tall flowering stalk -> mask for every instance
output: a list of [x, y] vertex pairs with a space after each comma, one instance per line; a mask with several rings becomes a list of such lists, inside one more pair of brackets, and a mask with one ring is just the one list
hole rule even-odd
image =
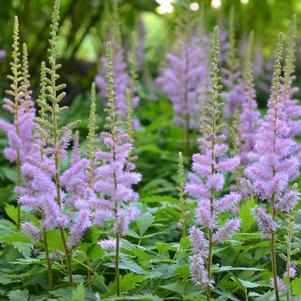
[[243, 84], [241, 80], [241, 73], [239, 70], [239, 62], [237, 58], [236, 51], [235, 27], [234, 20], [234, 7], [231, 8], [229, 27], [229, 33], [228, 37], [229, 41], [228, 45], [227, 54], [225, 62], [225, 68], [223, 68], [223, 83], [226, 88], [226, 92], [221, 93], [225, 100], [225, 117], [231, 120], [236, 111], [236, 110], [240, 109], [242, 104]]
[[208, 80], [207, 59], [207, 50], [204, 42], [201, 44], [199, 39], [193, 36], [188, 36], [181, 39], [176, 43], [178, 47], [176, 53], [168, 53], [166, 57], [167, 66], [163, 68], [160, 75], [156, 80], [157, 83], [167, 95], [172, 103], [174, 112], [174, 122], [185, 128], [187, 134], [186, 139], [187, 149], [189, 146], [189, 130], [196, 129], [200, 126], [199, 112], [200, 114], [203, 99], [200, 96], [207, 93]]
[[[285, 63], [283, 68], [284, 74], [283, 82], [281, 91], [281, 95], [284, 99], [287, 116], [288, 120], [288, 124], [291, 129], [291, 134], [292, 138], [293, 138], [301, 134], [301, 107], [298, 100], [294, 98], [294, 94], [299, 91], [298, 87], [294, 86], [295, 74], [295, 63], [296, 41], [296, 16], [294, 16], [290, 24], [288, 35], [286, 41], [286, 50]], [[295, 154], [300, 158], [300, 147], [296, 146]]]
[[[16, 192], [20, 193], [22, 184], [21, 165], [30, 151], [31, 145], [33, 122], [35, 112], [31, 96], [31, 92], [29, 80], [28, 59], [27, 48], [24, 43], [23, 48], [22, 65], [21, 62], [21, 54], [19, 48], [19, 31], [18, 18], [15, 16], [14, 23], [12, 53], [12, 60], [10, 64], [12, 74], [7, 77], [11, 82], [10, 89], [6, 91], [8, 98], [5, 98], [3, 107], [8, 111], [13, 114], [13, 124], [3, 120], [0, 120], [0, 129], [6, 133], [10, 145], [4, 150], [5, 157], [12, 162], [16, 162]], [[19, 203], [17, 206], [17, 229], [20, 229], [21, 217], [21, 209]]]
[[[243, 87], [244, 92], [242, 95], [242, 100], [241, 113], [237, 112], [238, 117], [237, 128], [238, 133], [236, 136], [236, 142], [239, 147], [239, 151], [241, 159], [241, 165], [238, 173], [236, 177], [237, 178], [238, 188], [244, 199], [248, 198], [252, 192], [252, 186], [250, 181], [247, 177], [243, 175], [245, 167], [249, 164], [254, 161], [254, 157], [256, 157], [255, 148], [256, 136], [260, 120], [260, 114], [257, 109], [256, 94], [254, 84], [252, 59], [253, 53], [253, 31], [250, 35], [248, 45], [243, 75]], [[235, 125], [234, 120], [233, 123]]]
[[287, 117], [284, 100], [281, 96], [281, 66], [283, 51], [283, 35], [279, 33], [279, 38], [277, 48], [270, 99], [268, 102], [268, 110], [266, 115], [256, 136], [256, 141], [255, 150], [258, 155], [258, 160], [248, 167], [246, 172], [252, 181], [254, 190], [259, 196], [262, 201], [266, 200], [269, 208], [269, 213], [262, 208], [257, 208], [254, 211], [257, 216], [259, 227], [263, 235], [270, 243], [270, 249], [273, 277], [272, 281], [275, 291], [276, 300], [280, 301], [279, 291], [283, 288], [277, 275], [276, 238], [276, 231], [278, 226], [276, 220], [278, 212], [286, 212], [292, 209], [296, 205], [298, 198], [298, 194], [294, 191], [288, 188], [288, 182], [298, 174], [299, 164], [297, 160], [291, 155], [295, 144], [291, 138], [291, 130], [287, 122]]
[[98, 225], [103, 226], [106, 220], [111, 217], [114, 219], [114, 225], [112, 230], [115, 236], [115, 240], [105, 240], [99, 242], [103, 248], [110, 247], [115, 247], [116, 296], [120, 296], [120, 273], [119, 269], [120, 257], [120, 238], [127, 233], [130, 222], [136, 218], [139, 214], [139, 209], [127, 205], [138, 200], [138, 194], [132, 190], [132, 185], [137, 184], [141, 179], [141, 175], [133, 171], [135, 165], [131, 164], [129, 169], [128, 158], [131, 153], [133, 146], [129, 141], [131, 141], [128, 134], [122, 129], [117, 104], [116, 86], [115, 85], [111, 43], [107, 43], [107, 67], [106, 74], [107, 104], [106, 111], [107, 115], [106, 120], [105, 131], [101, 133], [101, 138], [106, 150], [97, 150], [97, 158], [103, 164], [95, 169], [95, 175], [94, 190], [99, 194], [99, 198], [95, 202], [94, 223]]
[[[61, 65], [57, 63], [57, 44], [59, 25], [59, 20], [60, 0], [56, 0], [53, 11], [49, 43], [49, 68], [45, 63], [41, 96], [38, 102], [40, 109], [39, 117], [36, 118], [36, 130], [38, 137], [36, 144], [37, 154], [33, 153], [33, 157], [23, 167], [23, 172], [24, 176], [33, 188], [30, 192], [30, 199], [26, 195], [19, 201], [23, 204], [30, 205], [31, 200], [34, 202], [33, 207], [42, 207], [44, 214], [43, 228], [48, 229], [59, 227], [62, 241], [64, 246], [67, 264], [69, 284], [71, 286], [73, 282], [72, 278], [71, 253], [70, 247], [72, 243], [67, 242], [64, 229], [69, 225], [69, 219], [62, 210], [64, 201], [62, 193], [62, 181], [66, 186], [67, 193], [70, 193], [70, 189], [71, 184], [67, 187], [68, 183], [63, 179], [67, 177], [66, 171], [64, 175], [61, 175], [60, 166], [61, 160], [66, 158], [66, 149], [71, 138], [71, 131], [79, 122], [70, 123], [66, 126], [59, 128], [58, 122], [61, 112], [67, 108], [58, 106], [66, 94], [63, 90], [66, 86], [65, 84], [58, 84], [57, 82], [60, 77], [58, 73]], [[45, 149], [41, 155], [39, 149]], [[70, 235], [72, 239], [73, 234], [71, 229]], [[45, 185], [41, 185], [44, 180]], [[36, 186], [36, 182], [41, 184]], [[68, 177], [72, 181], [72, 177]]]
[[[47, 262], [48, 274], [48, 286], [49, 290], [52, 290], [53, 286], [53, 281], [52, 262], [49, 251], [48, 242], [47, 230], [44, 226], [43, 229], [43, 240], [45, 253]], [[45, 101], [46, 93], [46, 77], [45, 62], [41, 62], [40, 89], [40, 94], [37, 102], [41, 101]], [[44, 159], [46, 159], [44, 152], [45, 141], [42, 139], [47, 138], [40, 134], [39, 136], [38, 130], [35, 134], [36, 144], [37, 142], [37, 147], [36, 151], [40, 162], [45, 162]], [[45, 113], [42, 106], [38, 112], [38, 116], [42, 119], [45, 117]], [[45, 216], [45, 211], [44, 214]]]
[[224, 173], [233, 172], [238, 166], [240, 162], [239, 157], [226, 158], [225, 155], [229, 147], [224, 143], [226, 137], [221, 134], [224, 128], [224, 124], [219, 124], [219, 119], [223, 105], [221, 98], [220, 91], [222, 87], [220, 83], [219, 56], [219, 28], [215, 27], [214, 32], [211, 65], [211, 75], [212, 87], [210, 93], [211, 96], [206, 109], [205, 119], [203, 125], [203, 137], [199, 139], [200, 153], [193, 155], [193, 160], [192, 169], [194, 173], [190, 175], [190, 180], [186, 187], [186, 191], [198, 201], [198, 207], [196, 211], [197, 221], [201, 228], [194, 227], [190, 229], [190, 238], [192, 245], [194, 255], [190, 258], [190, 267], [193, 281], [196, 285], [200, 285], [206, 294], [207, 300], [211, 300], [211, 291], [213, 286], [212, 271], [212, 259], [214, 246], [222, 243], [231, 236], [239, 228], [240, 224], [239, 218], [233, 218], [229, 219], [222, 225], [218, 225], [218, 216], [223, 212], [234, 212], [241, 196], [236, 192], [232, 192], [223, 196], [219, 195], [224, 186]]
[[[139, 103], [140, 99], [137, 93], [138, 89], [138, 84], [136, 80], [136, 71], [135, 60], [133, 54], [129, 52], [129, 63], [125, 60], [126, 55], [122, 48], [118, 10], [116, 2], [113, 6], [113, 12], [111, 16], [110, 27], [108, 30], [109, 34], [108, 35], [112, 45], [113, 61], [113, 69], [115, 77], [116, 89], [116, 104], [118, 112], [122, 120], [126, 119], [127, 102], [126, 101], [126, 90], [128, 89], [133, 97], [132, 101], [133, 103], [133, 109], [135, 109]], [[99, 69], [95, 81], [96, 85], [99, 90], [101, 97], [108, 98], [109, 94], [106, 83], [107, 71], [107, 59], [105, 54], [99, 59]], [[136, 119], [136, 124], [139, 124]]]
[[184, 200], [185, 193], [184, 188], [185, 180], [184, 169], [183, 156], [181, 152], [179, 152], [178, 157], [178, 167], [177, 182], [177, 186], [179, 203], [180, 215], [180, 219], [178, 225], [182, 233], [182, 237], [186, 236], [186, 231], [185, 214], [186, 210], [185, 209], [185, 198]]
[[244, 81], [244, 91], [243, 98], [242, 111], [240, 117], [240, 124], [241, 150], [241, 160], [244, 165], [247, 165], [250, 161], [250, 157], [254, 151], [255, 144], [256, 140], [256, 134], [259, 124], [259, 118], [260, 114], [257, 109], [256, 94], [254, 85], [252, 57], [253, 37], [253, 33], [251, 33], [249, 40], [248, 51], [245, 63], [244, 74], [243, 73]]

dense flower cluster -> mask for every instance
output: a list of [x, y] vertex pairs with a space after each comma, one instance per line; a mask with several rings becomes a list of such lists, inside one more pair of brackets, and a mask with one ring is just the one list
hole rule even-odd
[[198, 128], [200, 124], [200, 120], [199, 116], [205, 101], [209, 83], [207, 66], [208, 62], [207, 46], [205, 41], [200, 41], [199, 38], [193, 36], [180, 39], [177, 43], [177, 48], [175, 53], [168, 53], [166, 56], [167, 66], [161, 70], [161, 74], [156, 80], [157, 83], [168, 96], [173, 105], [174, 115], [174, 121], [185, 128], [186, 130]]
[[291, 155], [294, 148], [295, 143], [291, 138], [290, 134], [291, 130], [287, 122], [287, 116], [283, 99], [280, 95], [280, 90], [281, 54], [282, 48], [280, 48], [276, 61], [274, 75], [272, 90], [272, 94], [268, 103], [268, 111], [265, 118], [262, 122], [259, 130], [256, 136], [256, 140], [255, 151], [258, 155], [259, 159], [247, 168], [246, 172], [253, 182], [254, 189], [261, 199], [275, 204], [275, 209], [286, 211], [291, 209], [297, 201], [297, 195], [288, 189], [288, 184], [290, 180], [294, 179], [299, 172], [299, 164], [297, 159]]
[[[244, 91], [244, 87], [243, 82], [241, 78], [241, 73], [239, 69], [239, 63], [236, 57], [236, 45], [234, 28], [234, 10], [232, 7], [231, 11], [229, 23], [229, 29], [227, 33], [221, 34], [221, 37], [225, 36], [221, 41], [221, 45], [227, 45], [220, 48], [226, 53], [225, 60], [225, 66], [222, 70], [223, 74], [222, 82], [227, 91], [222, 92], [222, 95], [225, 100], [225, 117], [228, 119], [232, 119], [236, 111], [240, 109], [243, 102], [242, 96]], [[226, 39], [227, 36], [228, 42]], [[223, 39], [225, 40], [223, 43]]]
[[[126, 118], [127, 107], [126, 96], [126, 90], [129, 90], [130, 94], [134, 95], [132, 98], [132, 102], [133, 108], [136, 108], [140, 100], [138, 96], [136, 95], [137, 91], [137, 86], [131, 86], [131, 79], [128, 73], [129, 66], [126, 62], [123, 51], [121, 47], [117, 41], [113, 39], [112, 41], [113, 63], [114, 73], [116, 88], [116, 105], [118, 109], [120, 115], [123, 120], [127, 119]], [[98, 88], [102, 97], [108, 97], [106, 82], [106, 78], [107, 74], [106, 72], [108, 63], [106, 56], [100, 57], [99, 70], [97, 77], [96, 75], [95, 81]]]
[[[211, 280], [212, 250], [213, 245], [219, 244], [231, 237], [233, 233], [239, 229], [240, 221], [238, 218], [228, 219], [223, 225], [219, 225], [218, 220], [218, 216], [224, 212], [233, 212], [240, 200], [240, 194], [235, 191], [220, 197], [216, 196], [223, 190], [225, 179], [223, 174], [235, 171], [241, 160], [236, 156], [229, 158], [225, 156], [228, 150], [227, 144], [225, 143], [226, 137], [220, 133], [223, 127], [217, 124], [219, 113], [222, 108], [220, 101], [220, 83], [218, 63], [219, 63], [218, 27], [214, 32], [214, 44], [211, 71], [212, 88], [211, 95], [203, 126], [203, 137], [199, 139], [200, 153], [194, 154], [192, 168], [193, 172], [189, 177], [189, 181], [186, 187], [187, 193], [198, 201], [198, 207], [196, 210], [197, 222], [202, 228], [202, 230], [194, 228], [190, 230], [190, 237], [195, 255], [191, 259], [191, 269], [193, 281], [200, 284], [204, 289], [207, 295], [210, 295]], [[204, 231], [208, 232], [208, 236], [206, 240]], [[203, 272], [206, 268], [207, 273]]]

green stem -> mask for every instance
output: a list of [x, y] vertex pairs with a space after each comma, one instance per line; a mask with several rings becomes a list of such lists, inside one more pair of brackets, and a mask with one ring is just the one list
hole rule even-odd
[[[22, 181], [21, 172], [21, 161], [20, 150], [18, 147], [17, 152], [17, 170], [16, 183], [16, 187], [18, 187], [18, 189], [21, 185], [21, 179]], [[20, 228], [21, 222], [21, 207], [18, 201], [17, 203], [17, 230], [21, 229]], [[19, 128], [17, 125], [16, 128], [17, 135], [19, 135]], [[17, 117], [17, 114], [16, 115]]]
[[87, 255], [87, 261], [86, 259], [87, 263], [87, 274], [88, 282], [88, 286], [91, 290], [92, 279], [91, 278], [91, 264], [89, 259]]
[[48, 273], [48, 288], [50, 292], [53, 288], [53, 281], [52, 266], [51, 261], [49, 256], [48, 241], [47, 237], [47, 233], [45, 229], [43, 229], [44, 243], [44, 247], [47, 261]]
[[[270, 248], [271, 248], [271, 260], [273, 277], [275, 294], [276, 301], [280, 301], [278, 288], [277, 271], [277, 267], [276, 248], [276, 233], [274, 230], [272, 233]], [[273, 195], [272, 200], [272, 216], [274, 222], [276, 217], [275, 202], [275, 195]]]
[[64, 230], [61, 226], [60, 229], [61, 238], [63, 243], [66, 258], [66, 262], [67, 268], [68, 278], [69, 286], [72, 287], [73, 285], [72, 268], [72, 250], [68, 248], [66, 241]]
[[120, 236], [118, 232], [117, 231], [115, 236], [116, 238], [116, 247], [115, 260], [115, 264], [116, 282], [116, 293], [117, 297], [119, 297], [121, 292], [120, 285], [120, 278], [119, 263], [120, 243]]
[[211, 289], [210, 284], [211, 276], [212, 258], [213, 245], [212, 242], [212, 232], [209, 228], [208, 230], [208, 234], [209, 246], [209, 252], [208, 257], [207, 268], [208, 280], [209, 282], [206, 288], [206, 293], [207, 301], [210, 301], [211, 299]]
[[287, 276], [288, 280], [287, 297], [287, 301], [290, 301], [291, 287], [291, 277], [290, 273], [291, 261], [291, 250], [292, 232], [292, 216], [290, 211], [289, 218], [288, 232], [287, 245]]

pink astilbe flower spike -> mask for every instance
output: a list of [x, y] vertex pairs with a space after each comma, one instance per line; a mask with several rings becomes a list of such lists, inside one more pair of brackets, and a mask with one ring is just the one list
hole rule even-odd
[[41, 238], [42, 234], [40, 230], [31, 223], [27, 222], [23, 222], [21, 225], [21, 228], [31, 237], [32, 237], [34, 241], [38, 241]]
[[287, 123], [288, 117], [286, 113], [284, 100], [281, 95], [280, 68], [280, 58], [277, 57], [272, 89], [272, 93], [268, 103], [268, 110], [266, 115], [259, 128], [256, 138], [256, 143], [254, 149], [259, 158], [246, 169], [246, 174], [252, 181], [254, 191], [259, 195], [262, 200], [266, 200], [271, 204], [273, 201], [276, 209], [285, 211], [295, 203], [296, 196], [288, 188], [289, 181], [299, 174], [299, 169], [300, 163], [293, 156], [293, 152], [295, 147], [295, 143], [291, 137], [291, 129]]
[[208, 256], [208, 243], [205, 237], [203, 232], [198, 228], [193, 226], [189, 231], [189, 237], [192, 244], [192, 247], [195, 253], [203, 256], [206, 257]]
[[194, 284], [200, 286], [204, 288], [208, 286], [208, 285], [211, 286], [210, 280], [208, 278], [207, 272], [205, 266], [204, 260], [202, 258], [199, 254], [194, 254], [196, 255], [190, 256], [190, 263], [191, 279]]
[[226, 220], [223, 225], [219, 224], [218, 218], [221, 213], [227, 211], [232, 213], [236, 211], [237, 205], [240, 199], [240, 194], [235, 191], [216, 199], [216, 194], [223, 190], [225, 181], [225, 174], [232, 172], [237, 168], [240, 163], [239, 157], [227, 158], [228, 145], [225, 143], [226, 137], [222, 133], [224, 129], [223, 125], [219, 124], [219, 117], [223, 106], [220, 95], [219, 61], [218, 27], [216, 27], [214, 33], [214, 43], [212, 52], [211, 75], [212, 84], [211, 97], [206, 108], [205, 117], [203, 121], [202, 138], [198, 140], [200, 152], [193, 155], [192, 170], [194, 172], [189, 174], [189, 181], [186, 186], [185, 189], [188, 194], [197, 200], [198, 204], [196, 211], [197, 222], [202, 228], [191, 228], [190, 233], [190, 238], [194, 255], [190, 259], [190, 266], [192, 281], [203, 288], [208, 298], [211, 294], [211, 290], [214, 282], [210, 279], [212, 263], [212, 254], [213, 246], [224, 242], [224, 240], [231, 238], [234, 232], [238, 230], [240, 225], [240, 218], [235, 218]]
[[162, 68], [160, 76], [156, 80], [157, 83], [167, 95], [172, 103], [174, 112], [174, 121], [183, 127], [187, 130], [199, 128], [200, 124], [200, 120], [199, 115], [205, 100], [202, 96], [207, 94], [209, 82], [207, 66], [208, 62], [207, 46], [204, 41], [200, 42], [198, 38], [193, 36], [178, 40], [177, 44], [178, 48], [175, 53], [168, 53], [166, 57], [167, 65], [166, 67]]
[[256, 135], [259, 124], [259, 120], [260, 114], [257, 109], [256, 93], [253, 81], [254, 81], [253, 76], [252, 52], [253, 38], [253, 33], [251, 33], [249, 40], [248, 51], [245, 65], [244, 76], [244, 87], [242, 109], [239, 122], [239, 130], [241, 141], [240, 150], [242, 163], [246, 165], [252, 161], [252, 155], [254, 151], [256, 139]]
[[111, 230], [118, 236], [126, 235], [130, 223], [138, 217], [139, 213], [138, 209], [129, 205], [137, 201], [139, 197], [138, 193], [133, 190], [133, 185], [138, 184], [141, 180], [141, 174], [134, 171], [135, 164], [132, 164], [130, 170], [128, 167], [129, 160], [133, 149], [132, 140], [126, 132], [121, 127], [118, 111], [118, 106], [116, 102], [117, 92], [115, 95], [114, 66], [114, 60], [112, 63], [112, 54], [111, 43], [107, 44], [107, 62], [108, 62], [106, 74], [107, 86], [106, 86], [108, 98], [106, 111], [108, 115], [105, 129], [101, 134], [102, 148], [95, 151], [95, 158], [96, 162], [102, 162], [94, 170], [94, 176], [93, 189], [98, 197], [91, 202], [93, 209], [93, 222], [103, 227], [108, 219], [114, 219], [114, 224]]
[[240, 220], [239, 218], [236, 218], [228, 220], [220, 229], [218, 229], [214, 234], [212, 238], [213, 243], [221, 243], [228, 239], [230, 239], [235, 232], [240, 229]]
[[[234, 13], [234, 7], [232, 7], [229, 20], [229, 31], [224, 34], [222, 30], [221, 38], [221, 42], [222, 54], [226, 49], [225, 66], [222, 70], [223, 76], [222, 83], [227, 90], [221, 94], [225, 100], [225, 117], [228, 119], [232, 119], [237, 110], [241, 108], [242, 103], [243, 99], [242, 97], [243, 93], [243, 83], [241, 79], [241, 73], [239, 70], [239, 62], [236, 57], [237, 57], [237, 53], [235, 36]], [[226, 47], [222, 47], [225, 43]], [[228, 38], [228, 41], [225, 39]]]
[[[12, 69], [12, 74], [9, 78], [14, 80], [10, 87], [11, 90], [6, 91], [9, 97], [3, 99], [3, 108], [13, 114], [13, 121], [10, 123], [4, 120], [0, 119], [0, 129], [7, 135], [8, 141], [8, 145], [4, 150], [4, 155], [9, 161], [17, 163], [17, 169], [19, 169], [22, 162], [24, 162], [27, 156], [31, 151], [32, 139], [35, 113], [34, 104], [32, 97], [32, 92], [30, 86], [30, 77], [28, 67], [28, 56], [26, 44], [23, 44], [23, 49], [22, 70], [19, 70], [20, 62], [18, 27], [18, 20], [16, 17], [15, 22], [13, 52], [13, 62], [11, 63]], [[16, 186], [21, 185], [18, 182]], [[19, 182], [20, 179], [16, 180]]]
[[[290, 134], [292, 139], [301, 134], [301, 106], [298, 100], [293, 96], [299, 91], [298, 87], [294, 86], [295, 74], [295, 68], [296, 36], [296, 17], [294, 16], [289, 27], [289, 29], [286, 44], [286, 55], [284, 67], [284, 76], [283, 83], [281, 89], [281, 97], [283, 98], [284, 106], [287, 116], [287, 123], [290, 129]], [[294, 153], [300, 160], [301, 154], [301, 149], [300, 145], [295, 145]], [[299, 174], [295, 174], [295, 178], [297, 178]]]
[[75, 206], [77, 210], [75, 218], [70, 229], [70, 233], [68, 239], [68, 245], [71, 247], [78, 245], [82, 237], [86, 230], [90, 225], [90, 216], [89, 203], [85, 200], [79, 200], [75, 205]]
[[299, 174], [300, 163], [294, 158], [293, 153], [296, 145], [292, 139], [291, 130], [288, 123], [288, 116], [286, 110], [286, 103], [281, 92], [282, 86], [282, 70], [281, 66], [283, 47], [283, 36], [279, 33], [279, 37], [276, 54], [271, 93], [268, 103], [268, 110], [264, 119], [261, 123], [256, 138], [255, 151], [258, 155], [257, 160], [246, 169], [246, 174], [251, 180], [255, 191], [262, 201], [266, 201], [270, 210], [271, 214], [267, 213], [263, 208], [256, 208], [255, 212], [257, 216], [259, 228], [262, 234], [270, 243], [270, 249], [273, 277], [273, 284], [276, 300], [280, 300], [279, 293], [283, 288], [282, 282], [277, 275], [276, 237], [277, 223], [277, 217], [279, 212], [293, 209], [296, 202], [297, 195], [289, 189], [289, 182]]
[[[136, 89], [136, 87], [131, 87], [130, 80], [128, 73], [128, 66], [125, 60], [125, 56], [121, 46], [119, 42], [115, 39], [113, 39], [112, 44], [114, 76], [115, 76], [116, 98], [116, 104], [119, 114], [124, 121], [126, 118], [127, 107], [126, 94], [126, 90], [129, 90], [130, 94], [134, 93], [133, 89]], [[108, 97], [106, 82], [107, 71], [107, 60], [105, 56], [100, 58], [98, 75], [96, 76], [95, 81], [96, 85], [99, 90], [102, 97]], [[138, 96], [132, 97], [132, 106], [134, 110], [139, 103], [140, 100]], [[134, 123], [137, 124], [138, 120]]]
[[[289, 268], [289, 275], [291, 279], [297, 278], [296, 277], [297, 275], [296, 264], [291, 264]], [[288, 270], [286, 270], [284, 274], [285, 277], [288, 277]]]

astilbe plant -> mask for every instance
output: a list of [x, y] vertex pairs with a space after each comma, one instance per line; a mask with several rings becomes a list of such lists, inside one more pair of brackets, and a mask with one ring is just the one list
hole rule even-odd
[[205, 95], [207, 92], [208, 83], [207, 56], [206, 44], [197, 37], [188, 35], [187, 37], [181, 38], [177, 41], [177, 47], [175, 53], [168, 53], [166, 56], [166, 67], [162, 68], [160, 76], [156, 80], [157, 83], [167, 95], [172, 103], [174, 112], [174, 122], [185, 128], [187, 135], [187, 144], [189, 144], [189, 138], [188, 133], [190, 130], [199, 128], [200, 124], [200, 120], [199, 115], [204, 105], [205, 99], [201, 99], [201, 95]]
[[[10, 64], [11, 68], [11, 73], [8, 77], [11, 82], [10, 89], [6, 91], [8, 98], [5, 98], [3, 107], [13, 115], [13, 123], [0, 119], [0, 129], [5, 132], [8, 138], [9, 146], [4, 149], [4, 156], [10, 161], [16, 163], [16, 192], [19, 193], [22, 185], [21, 165], [26, 159], [31, 150], [31, 146], [33, 122], [35, 111], [31, 95], [32, 93], [30, 88], [29, 75], [28, 57], [26, 44], [23, 45], [22, 65], [21, 63], [19, 45], [19, 30], [18, 19], [16, 16], [14, 22], [13, 43], [12, 60]], [[21, 212], [20, 207], [18, 204], [17, 227], [19, 229], [21, 221]]]
[[[284, 76], [282, 85], [281, 90], [281, 97], [283, 97], [285, 103], [284, 107], [285, 107], [289, 126], [291, 130], [291, 137], [293, 138], [301, 134], [301, 107], [298, 100], [294, 98], [294, 93], [298, 92], [299, 88], [293, 85], [295, 78], [295, 63], [296, 41], [296, 18], [295, 15], [290, 24], [288, 35], [286, 41], [286, 50], [285, 63], [283, 69]], [[296, 145], [295, 153], [300, 159], [300, 152], [301, 150], [299, 145]]]
[[281, 212], [288, 212], [295, 206], [298, 200], [298, 193], [288, 188], [289, 181], [298, 175], [299, 164], [297, 159], [292, 156], [292, 152], [295, 144], [291, 137], [291, 129], [289, 128], [284, 99], [281, 96], [281, 66], [283, 47], [283, 37], [280, 33], [277, 48], [271, 93], [268, 103], [268, 110], [266, 115], [260, 126], [256, 138], [255, 151], [258, 155], [258, 159], [245, 170], [252, 181], [254, 190], [258, 195], [261, 200], [267, 202], [268, 212], [263, 208], [257, 208], [253, 210], [257, 216], [259, 229], [261, 230], [262, 234], [270, 243], [270, 249], [273, 277], [272, 282], [275, 289], [276, 301], [280, 300], [279, 294], [279, 290], [283, 288], [278, 280], [277, 271], [276, 243], [277, 215]]
[[260, 121], [260, 114], [257, 108], [256, 93], [254, 85], [252, 57], [253, 39], [253, 31], [250, 35], [249, 40], [243, 75], [243, 93], [241, 96], [242, 100], [241, 111], [239, 115], [237, 129], [237, 137], [239, 137], [238, 142], [241, 161], [240, 173], [237, 175], [238, 187], [244, 199], [245, 198], [249, 197], [252, 192], [252, 186], [249, 179], [243, 175], [244, 168], [248, 166], [253, 161], [256, 156], [255, 149], [256, 136]]
[[133, 147], [130, 136], [122, 128], [117, 103], [116, 85], [114, 77], [114, 72], [111, 43], [108, 41], [106, 58], [107, 62], [106, 78], [107, 100], [106, 114], [107, 113], [105, 129], [101, 134], [101, 139], [105, 148], [96, 150], [96, 158], [102, 162], [101, 166], [96, 167], [94, 171], [95, 180], [93, 185], [95, 192], [101, 196], [95, 203], [94, 222], [96, 225], [103, 226], [108, 218], [113, 218], [113, 227], [111, 230], [115, 237], [113, 240], [102, 240], [98, 243], [104, 248], [113, 246], [115, 250], [116, 293], [118, 297], [120, 294], [120, 277], [119, 272], [120, 250], [120, 238], [127, 233], [129, 225], [139, 214], [139, 210], [133, 206], [129, 206], [132, 202], [136, 202], [139, 196], [131, 187], [141, 181], [141, 175], [134, 171], [135, 166], [133, 163], [129, 165], [128, 159], [131, 154]]
[[225, 117], [230, 120], [234, 115], [236, 111], [241, 109], [241, 107], [243, 100], [242, 96], [243, 94], [243, 82], [241, 79], [241, 73], [239, 69], [239, 62], [237, 58], [236, 51], [235, 26], [234, 21], [234, 7], [232, 7], [231, 12], [230, 18], [228, 40], [229, 38], [229, 44], [225, 61], [225, 66], [222, 70], [223, 74], [223, 84], [227, 90], [221, 93], [225, 100]]
[[[19, 203], [41, 213], [42, 217], [42, 227], [44, 230], [44, 240], [46, 243], [47, 237], [47, 230], [55, 228], [59, 229], [66, 256], [69, 284], [71, 286], [73, 282], [72, 275], [72, 248], [78, 241], [80, 236], [87, 225], [87, 216], [83, 213], [86, 209], [86, 205], [80, 203], [82, 196], [81, 192], [76, 191], [75, 183], [79, 182], [84, 165], [81, 161], [74, 164], [62, 175], [60, 164], [62, 160], [66, 160], [67, 156], [66, 151], [72, 136], [72, 130], [79, 122], [73, 122], [60, 128], [58, 122], [60, 115], [66, 108], [58, 106], [66, 94], [62, 91], [66, 84], [58, 84], [59, 76], [58, 71], [61, 66], [57, 62], [57, 50], [56, 46], [58, 37], [60, 0], [56, 0], [54, 5], [49, 43], [49, 68], [42, 62], [41, 75], [41, 89], [40, 96], [37, 102], [39, 107], [39, 113], [35, 120], [34, 134], [35, 138], [32, 144], [33, 149], [30, 155], [22, 165], [22, 174], [26, 184], [26, 188], [23, 192], [20, 198]], [[75, 217], [64, 212], [64, 207], [74, 199], [73, 193], [77, 193], [78, 200], [72, 204], [77, 213]], [[67, 228], [70, 228], [70, 235], [68, 240], [65, 233]], [[45, 252], [47, 253], [46, 246], [45, 244]]]
[[240, 116], [239, 124], [239, 128], [241, 140], [241, 160], [244, 165], [246, 165], [252, 161], [252, 153], [253, 155], [256, 140], [256, 136], [259, 123], [260, 114], [257, 109], [256, 94], [254, 83], [253, 73], [252, 54], [253, 34], [251, 32], [249, 42], [248, 48], [243, 77], [244, 75], [244, 90], [243, 97], [242, 110]]
[[[126, 101], [126, 90], [129, 90], [130, 94], [134, 96], [132, 98], [133, 110], [137, 107], [140, 99], [137, 93], [138, 87], [138, 83], [136, 80], [136, 67], [135, 63], [134, 54], [128, 53], [129, 61], [127, 63], [125, 53], [122, 47], [122, 43], [120, 35], [120, 25], [118, 21], [117, 8], [115, 7], [112, 15], [111, 26], [109, 33], [109, 39], [112, 45], [113, 61], [113, 69], [115, 77], [116, 89], [116, 105], [118, 109], [119, 114], [122, 120], [126, 119], [127, 102]], [[99, 61], [99, 67], [98, 74], [95, 79], [95, 82], [100, 92], [100, 95], [104, 98], [108, 98], [108, 92], [106, 83], [107, 71], [107, 64], [108, 64], [106, 55], [104, 54]], [[137, 119], [134, 123], [138, 124]]]
[[220, 93], [221, 88], [219, 70], [219, 31], [217, 26], [214, 30], [214, 40], [212, 52], [211, 73], [212, 88], [210, 92], [211, 96], [209, 100], [202, 129], [203, 137], [199, 139], [200, 153], [194, 154], [192, 168], [194, 174], [190, 174], [190, 180], [186, 186], [187, 193], [198, 201], [198, 207], [196, 210], [197, 222], [201, 228], [192, 227], [190, 230], [190, 238], [194, 255], [190, 259], [190, 267], [193, 282], [202, 287], [209, 301], [211, 297], [211, 291], [213, 286], [212, 271], [212, 259], [214, 246], [221, 244], [232, 236], [235, 231], [239, 229], [240, 223], [240, 218], [230, 218], [222, 225], [218, 223], [218, 218], [221, 213], [235, 211], [236, 206], [240, 199], [240, 194], [236, 192], [232, 192], [228, 194], [221, 196], [221, 192], [224, 186], [225, 178], [224, 174], [235, 170], [240, 162], [239, 157], [235, 156], [231, 158], [226, 157], [228, 146], [224, 143], [226, 138], [222, 133], [224, 125], [219, 123], [219, 118], [223, 105]]

